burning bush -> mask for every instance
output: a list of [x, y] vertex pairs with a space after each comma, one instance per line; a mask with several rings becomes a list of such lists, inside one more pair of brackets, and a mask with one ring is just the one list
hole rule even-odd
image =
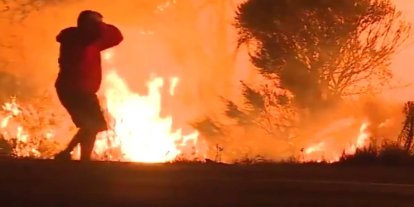
[[28, 104], [23, 107], [17, 103], [16, 98], [11, 98], [9, 102], [4, 103], [0, 111], [1, 123], [0, 129], [1, 139], [6, 142], [10, 151], [10, 155], [20, 157], [49, 158], [55, 153], [57, 152], [59, 146], [56, 140], [53, 139], [57, 121], [55, 114], [48, 110], [49, 102], [44, 98], [39, 99]]

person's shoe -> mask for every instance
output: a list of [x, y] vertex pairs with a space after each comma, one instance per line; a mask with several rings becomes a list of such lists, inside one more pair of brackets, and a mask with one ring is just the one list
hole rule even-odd
[[67, 161], [71, 160], [71, 154], [69, 152], [63, 151], [59, 153], [54, 156], [55, 161], [56, 160], [63, 161]]

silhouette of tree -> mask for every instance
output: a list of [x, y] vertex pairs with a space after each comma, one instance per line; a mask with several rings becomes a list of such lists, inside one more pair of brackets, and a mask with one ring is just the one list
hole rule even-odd
[[259, 0], [248, 0], [238, 6], [235, 25], [238, 30], [238, 44], [247, 46], [251, 60], [263, 77], [263, 82], [253, 87], [243, 83], [245, 103], [239, 105], [227, 100], [226, 115], [242, 126], [253, 125], [262, 129], [272, 136], [284, 139], [291, 143], [297, 135], [302, 123], [316, 113], [340, 101], [346, 96], [362, 94], [381, 90], [393, 76], [390, 69], [391, 57], [399, 47], [409, 36], [410, 25], [402, 19], [401, 14], [389, 0], [339, 0], [335, 1], [319, 0], [310, 1], [306, 0], [281, 0], [277, 1]]
[[403, 126], [403, 127], [398, 138], [398, 143], [400, 143], [406, 151], [408, 151], [412, 150], [413, 146], [414, 128], [414, 102], [410, 101], [405, 104], [404, 108], [405, 120]]
[[[389, 0], [339, 0], [335, 1], [319, 0], [310, 1], [306, 0], [281, 0], [277, 1], [259, 0], [249, 0], [238, 7], [235, 27], [239, 30], [239, 45], [245, 44], [249, 47], [251, 60], [261, 74], [271, 81], [273, 86], [288, 90], [294, 97], [292, 101], [302, 107], [314, 109], [339, 100], [344, 96], [365, 93], [379, 89], [393, 76], [389, 68], [392, 54], [408, 37], [410, 25], [401, 18], [401, 14]], [[258, 90], [263, 92], [263, 88]], [[273, 94], [261, 93], [269, 95]]]

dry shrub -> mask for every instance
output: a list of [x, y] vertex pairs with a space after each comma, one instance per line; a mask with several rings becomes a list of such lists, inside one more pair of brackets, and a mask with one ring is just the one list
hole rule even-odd
[[399, 144], [395, 142], [384, 142], [381, 146], [377, 147], [371, 146], [362, 149], [358, 149], [355, 154], [349, 155], [343, 154], [338, 164], [364, 165], [385, 165], [389, 166], [396, 165], [409, 165], [414, 164], [414, 157], [412, 152], [405, 149]]

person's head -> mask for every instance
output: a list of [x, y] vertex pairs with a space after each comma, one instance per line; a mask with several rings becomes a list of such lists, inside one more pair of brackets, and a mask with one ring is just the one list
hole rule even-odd
[[102, 22], [103, 16], [103, 15], [96, 11], [90, 10], [83, 10], [79, 15], [77, 21], [77, 26], [81, 28], [85, 28], [93, 26], [95, 26], [97, 23]]
[[99, 37], [100, 33], [100, 28], [99, 24], [103, 21], [103, 15], [98, 12], [90, 10], [83, 10], [79, 15], [77, 21], [77, 27], [80, 29], [81, 33], [87, 42], [93, 41], [94, 40]]

